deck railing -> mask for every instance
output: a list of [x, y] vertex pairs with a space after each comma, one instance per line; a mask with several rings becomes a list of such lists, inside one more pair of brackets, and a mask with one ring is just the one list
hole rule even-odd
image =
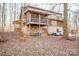
[[33, 18], [32, 17], [31, 22], [35, 22], [39, 23], [39, 19]]
[[33, 18], [29, 20], [26, 20], [27, 23], [41, 23], [47, 24], [47, 19], [41, 19], [40, 22], [39, 21], [39, 19]]
[[41, 22], [42, 23], [46, 23], [47, 25], [47, 19], [41, 19], [40, 23]]

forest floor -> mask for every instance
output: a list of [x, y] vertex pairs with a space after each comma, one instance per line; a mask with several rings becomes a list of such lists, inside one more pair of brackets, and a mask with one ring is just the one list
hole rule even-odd
[[54, 36], [40, 37], [41, 36], [37, 37], [34, 37], [30, 36], [32, 37], [27, 37], [23, 39], [20, 39], [22, 38], [18, 36], [20, 35], [12, 34], [13, 35], [10, 34], [6, 37], [4, 38], [8, 38], [8, 41], [4, 42], [0, 42], [0, 56], [79, 56], [79, 40], [77, 39], [73, 41], [63, 39], [62, 36], [56, 36], [58, 37]]

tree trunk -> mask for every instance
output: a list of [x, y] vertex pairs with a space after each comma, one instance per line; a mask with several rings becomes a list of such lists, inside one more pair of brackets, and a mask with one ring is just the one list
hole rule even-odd
[[68, 9], [67, 3], [64, 3], [64, 23], [63, 21], [64, 29], [64, 38], [68, 38], [68, 32], [67, 23], [67, 18], [68, 14], [67, 10], [68, 12], [67, 7]]
[[5, 3], [3, 3], [2, 14], [2, 31], [3, 33], [6, 25], [5, 22]]

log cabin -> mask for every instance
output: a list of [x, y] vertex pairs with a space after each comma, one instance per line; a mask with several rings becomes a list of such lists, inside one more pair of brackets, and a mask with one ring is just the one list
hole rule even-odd
[[[51, 32], [52, 33], [53, 31], [56, 30], [57, 26], [61, 27], [61, 26], [59, 26], [59, 24], [63, 23], [61, 20], [62, 20], [62, 14], [61, 13], [53, 12], [54, 11], [44, 10], [45, 9], [37, 8], [37, 7], [33, 7], [33, 6], [27, 6], [27, 7], [23, 7], [21, 8], [20, 19], [25, 22], [26, 25], [26, 31], [25, 31], [27, 33], [27, 35], [33, 35], [34, 33], [38, 33], [39, 35], [43, 35], [44, 36], [48, 35], [48, 33], [50, 33]], [[53, 28], [53, 29], [50, 29], [51, 24], [53, 23], [54, 24], [56, 25], [56, 28], [54, 28], [54, 26], [51, 27], [51, 28]], [[55, 19], [57, 19], [56, 21]], [[51, 21], [51, 20], [53, 20]], [[15, 28], [15, 29], [17, 29]], [[16, 22], [16, 21], [15, 21]], [[53, 22], [52, 21], [53, 21]], [[52, 23], [51, 22], [52, 22]], [[52, 30], [52, 31], [51, 30]]]

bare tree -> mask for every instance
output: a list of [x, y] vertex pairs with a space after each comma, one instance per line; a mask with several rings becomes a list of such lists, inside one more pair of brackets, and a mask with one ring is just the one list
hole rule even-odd
[[64, 23], [63, 21], [64, 29], [64, 37], [67, 38], [68, 38], [68, 32], [67, 23], [68, 11], [67, 13], [68, 9], [67, 11], [68, 6], [67, 3], [64, 3]]
[[5, 3], [3, 3], [2, 14], [2, 30], [4, 33], [4, 29], [6, 25], [5, 22], [5, 18], [6, 20], [5, 15], [6, 11], [5, 10]]

